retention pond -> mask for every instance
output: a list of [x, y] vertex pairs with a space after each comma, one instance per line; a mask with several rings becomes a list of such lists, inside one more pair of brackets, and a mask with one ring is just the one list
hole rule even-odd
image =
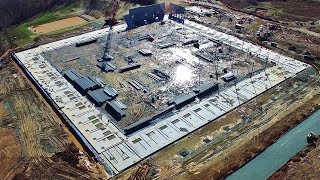
[[285, 164], [291, 158], [306, 146], [307, 143], [306, 140], [307, 135], [311, 132], [318, 134], [320, 133], [320, 110], [318, 110], [297, 126], [284, 135], [259, 155], [244, 166], [226, 178], [228, 180], [262, 180], [266, 179]]

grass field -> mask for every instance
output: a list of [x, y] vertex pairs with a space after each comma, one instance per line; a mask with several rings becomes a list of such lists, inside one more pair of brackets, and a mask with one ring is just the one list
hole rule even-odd
[[60, 6], [53, 9], [44, 13], [42, 13], [36, 16], [29, 21], [11, 29], [12, 35], [17, 38], [16, 39], [16, 43], [21, 46], [24, 45], [29, 44], [33, 42], [33, 39], [37, 36], [33, 32], [28, 29], [30, 26], [34, 26], [43, 24], [48, 23], [54, 21], [60, 20], [64, 18], [69, 17], [76, 15], [77, 15], [82, 12], [81, 6], [79, 2], [66, 6]]

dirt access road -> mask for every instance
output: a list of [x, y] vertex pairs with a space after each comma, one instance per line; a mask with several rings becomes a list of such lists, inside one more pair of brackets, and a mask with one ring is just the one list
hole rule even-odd
[[[0, 175], [1, 179], [60, 179], [96, 179], [105, 177], [93, 160], [84, 154], [82, 155], [78, 152], [82, 147], [64, 125], [60, 119], [56, 116], [43, 99], [32, 87], [29, 82], [20, 71], [15, 63], [11, 61], [0, 69], [0, 157], [1, 161], [0, 168]], [[84, 166], [87, 161], [91, 167]]]

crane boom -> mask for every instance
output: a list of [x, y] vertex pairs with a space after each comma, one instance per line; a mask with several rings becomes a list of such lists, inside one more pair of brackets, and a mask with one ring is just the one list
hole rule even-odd
[[116, 15], [118, 10], [120, 6], [120, 0], [116, 0], [114, 3], [114, 5], [112, 15], [113, 16], [109, 17], [106, 18], [104, 26], [109, 25], [109, 32], [106, 39], [106, 44], [104, 50], [103, 57], [103, 61], [106, 61], [110, 59], [110, 57], [109, 50], [111, 46], [113, 31], [112, 33], [113, 27], [117, 22], [116, 17]]

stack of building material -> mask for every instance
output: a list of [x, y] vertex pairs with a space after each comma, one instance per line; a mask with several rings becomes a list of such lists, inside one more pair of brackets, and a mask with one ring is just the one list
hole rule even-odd
[[96, 64], [98, 65], [97, 66], [102, 70], [106, 72], [113, 72], [116, 68], [114, 65], [109, 62], [100, 62]]
[[131, 63], [135, 63], [135, 62], [131, 56], [125, 56], [125, 60], [130, 64]]
[[195, 55], [207, 61], [211, 62], [215, 61], [214, 60], [211, 54], [207, 51], [203, 49], [204, 50], [200, 50], [196, 52], [195, 51]]
[[79, 73], [76, 71], [72, 69], [73, 70], [68, 70], [63, 73], [63, 75], [68, 81], [73, 82], [77, 80], [78, 79], [83, 78], [83, 76]]
[[80, 47], [86, 45], [97, 42], [97, 39], [86, 39], [82, 40], [76, 43], [76, 47]]
[[115, 99], [114, 101], [116, 105], [122, 109], [122, 110], [127, 109], [127, 106], [123, 104], [120, 100]]
[[105, 93], [109, 96], [113, 98], [115, 98], [118, 94], [117, 90], [113, 88], [107, 87], [105, 87], [104, 90]]
[[135, 69], [141, 67], [141, 64], [139, 63], [133, 63], [131, 64], [120, 68], [119, 71], [121, 73]]
[[152, 73], [159, 77], [163, 79], [167, 79], [166, 80], [170, 79], [170, 76], [166, 73], [163, 71], [159, 69], [154, 69], [153, 68]]
[[129, 80], [128, 83], [134, 88], [139, 91], [140, 90], [141, 90], [140, 86], [137, 85], [134, 80]]
[[95, 104], [96, 106], [100, 106], [105, 102], [112, 99], [111, 98], [110, 96], [109, 96], [105, 93], [103, 88], [98, 89], [93, 91], [88, 91], [88, 95], [87, 95], [89, 100]]
[[95, 80], [94, 78], [90, 77], [85, 77], [75, 80], [75, 84], [78, 89], [83, 93], [88, 91], [89, 90], [94, 90], [98, 88], [99, 86], [100, 88], [100, 83]]
[[120, 118], [122, 118], [126, 116], [125, 112], [121, 109], [122, 108], [118, 106], [117, 103], [116, 103], [113, 101], [109, 101], [106, 103], [106, 107], [105, 108], [114, 119], [118, 121], [122, 119]]
[[151, 56], [153, 53], [151, 51], [143, 49], [139, 50], [139, 53], [144, 56]]
[[151, 42], [154, 41], [154, 37], [152, 35], [148, 34], [139, 38], [139, 41], [147, 40]]
[[108, 61], [110, 61], [114, 58], [107, 52], [105, 52], [103, 58], [103, 60]]
[[191, 40], [188, 40], [182, 43], [183, 47], [184, 46], [192, 44], [199, 43], [199, 40], [193, 40], [195, 39]]
[[134, 88], [139, 91], [140, 90], [144, 90], [142, 91], [146, 93], [148, 90], [147, 90], [145, 85], [139, 81], [137, 80], [129, 80], [128, 83]]
[[156, 81], [161, 82], [159, 81], [165, 80], [160, 77], [155, 75], [156, 74], [151, 73], [147, 73], [147, 77], [148, 76]]
[[177, 44], [173, 42], [169, 42], [167, 43], [166, 43], [158, 45], [159, 48], [162, 49], [168, 48], [176, 45]]

